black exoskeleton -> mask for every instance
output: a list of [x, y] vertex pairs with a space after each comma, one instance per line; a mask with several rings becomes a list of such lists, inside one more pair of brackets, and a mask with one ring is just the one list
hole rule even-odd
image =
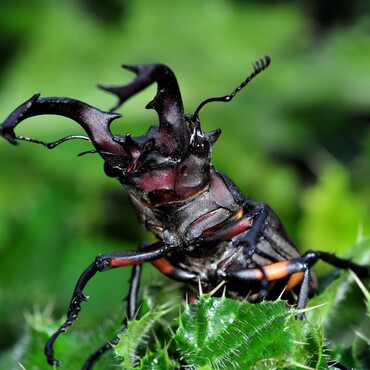
[[[134, 265], [128, 308], [128, 320], [133, 318], [137, 308], [137, 295], [142, 263], [149, 262], [170, 278], [196, 287], [200, 281], [204, 291], [210, 291], [222, 282], [226, 282], [226, 296], [257, 302], [263, 299], [277, 299], [285, 290], [285, 298], [293, 300], [292, 292], [296, 290], [298, 297], [297, 308], [304, 308], [312, 288], [309, 268], [320, 259], [339, 268], [351, 269], [360, 277], [370, 277], [370, 265], [358, 265], [325, 252], [310, 251], [301, 256], [285, 231], [279, 219], [267, 205], [247, 199], [227, 176], [211, 165], [211, 151], [221, 132], [219, 128], [209, 133], [201, 131], [199, 119], [200, 109], [209, 102], [218, 101], [228, 102], [258, 74], [269, 66], [271, 58], [265, 57], [254, 64], [254, 71], [234, 92], [223, 97], [207, 99], [197, 109], [193, 115], [185, 115], [179, 88], [174, 74], [166, 65], [156, 64], [123, 66], [138, 76], [130, 83], [121, 87], [102, 87], [120, 99], [114, 109], [118, 108], [131, 97], [153, 83], [157, 83], [158, 89], [155, 97], [146, 107], [157, 112], [160, 125], [151, 127], [144, 135], [137, 137], [113, 135], [109, 127], [112, 121], [119, 118], [119, 114], [102, 111], [78, 100], [57, 97], [41, 98], [35, 95], [16, 109], [0, 127], [0, 135], [15, 145], [19, 139], [41, 144], [51, 149], [68, 140], [78, 138], [89, 140], [103, 159], [106, 174], [117, 179], [128, 191], [141, 223], [156, 236], [157, 241], [134, 250], [99, 255], [80, 277], [73, 293], [66, 322], [49, 340], [45, 349], [48, 362], [52, 365], [59, 365], [54, 356], [53, 345], [58, 336], [68, 328], [78, 316], [82, 301], [86, 300], [83, 290], [95, 273], [117, 267]], [[14, 129], [22, 121], [31, 116], [50, 114], [68, 117], [79, 123], [86, 132], [87, 136], [74, 135], [49, 143], [15, 134]], [[84, 368], [89, 369], [100, 355], [112, 347], [114, 340], [100, 347], [87, 361]]]

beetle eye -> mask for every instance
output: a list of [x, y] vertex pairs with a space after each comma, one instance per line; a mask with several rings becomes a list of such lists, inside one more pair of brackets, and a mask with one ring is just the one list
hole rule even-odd
[[209, 143], [207, 139], [203, 136], [198, 134], [195, 134], [191, 143], [191, 150], [193, 154], [200, 156], [205, 154], [209, 152]]

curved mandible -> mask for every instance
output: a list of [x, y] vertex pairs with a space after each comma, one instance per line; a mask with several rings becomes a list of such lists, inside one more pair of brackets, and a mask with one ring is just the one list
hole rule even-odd
[[65, 138], [49, 145], [39, 140], [27, 138], [15, 134], [14, 129], [19, 123], [28, 118], [35, 116], [49, 114], [63, 116], [71, 119], [78, 123], [85, 131], [94, 146], [104, 159], [114, 156], [126, 157], [128, 155], [122, 146], [115, 141], [109, 127], [113, 120], [122, 116], [119, 114], [102, 111], [79, 100], [62, 97], [55, 97], [39, 98], [40, 94], [36, 94], [15, 109], [9, 116], [0, 126], [0, 135], [13, 144], [17, 144], [17, 139], [31, 141], [45, 145], [49, 148], [53, 148], [60, 143], [71, 138], [86, 138], [78, 135]]

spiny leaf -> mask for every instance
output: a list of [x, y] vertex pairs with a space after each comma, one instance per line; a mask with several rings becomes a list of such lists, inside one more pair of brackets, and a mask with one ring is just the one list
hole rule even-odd
[[148, 353], [146, 356], [141, 359], [140, 365], [139, 369], [152, 370], [172, 370], [179, 369], [179, 364], [174, 359], [170, 358], [166, 346], [164, 349], [160, 349], [155, 352]]
[[306, 368], [327, 368], [326, 361], [323, 360], [324, 346], [324, 340], [317, 327], [312, 327], [306, 322], [296, 321], [292, 312], [286, 306], [285, 301], [266, 302], [256, 305], [224, 298], [216, 299], [202, 296], [197, 303], [190, 305], [181, 317], [180, 326], [175, 336], [181, 355], [187, 364], [192, 368], [207, 366], [213, 369], [244, 369], [256, 368], [260, 369], [281, 368], [297, 367]]
[[118, 343], [114, 347], [115, 352], [123, 361], [123, 369], [134, 369], [138, 364], [140, 359], [137, 355], [136, 352], [138, 348], [146, 338], [150, 330], [158, 319], [168, 312], [168, 307], [162, 306], [161, 307], [155, 308], [147, 312], [138, 320], [133, 320], [128, 322], [126, 330], [122, 335]]

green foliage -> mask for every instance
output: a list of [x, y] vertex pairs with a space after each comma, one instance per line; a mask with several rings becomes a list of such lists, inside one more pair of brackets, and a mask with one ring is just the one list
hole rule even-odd
[[[137, 356], [137, 349], [147, 335], [149, 330], [151, 330], [155, 321], [156, 321], [165, 314], [167, 310], [163, 307], [158, 307], [158, 308], [150, 310], [144, 314], [137, 320], [132, 321], [128, 324], [127, 329], [120, 339], [119, 343], [114, 348], [116, 353], [123, 361], [123, 369], [129, 369], [136, 367], [134, 366], [141, 360]], [[152, 359], [150, 361], [158, 362], [163, 364], [166, 359], [164, 348], [160, 353], [156, 360]]]
[[[306, 247], [314, 249], [323, 248], [328, 251], [332, 251], [340, 255], [344, 253], [347, 246], [351, 244], [356, 238], [367, 218], [361, 199], [350, 191], [350, 181], [348, 173], [345, 168], [338, 163], [332, 162], [324, 168], [317, 184], [309, 188], [303, 193], [302, 202], [304, 214], [300, 222], [299, 229], [301, 233], [301, 238], [307, 241]], [[337, 230], [341, 230], [340, 234]]]
[[256, 368], [260, 369], [302, 367], [323, 368], [325, 362], [323, 358], [324, 344], [322, 334], [315, 328], [304, 322], [295, 320], [293, 311], [287, 309], [285, 302], [281, 301], [252, 304], [226, 299], [214, 299], [202, 296], [198, 302], [189, 306], [180, 319], [180, 325], [175, 337], [181, 355], [191, 368], [197, 368], [208, 365], [212, 369], [223, 369]]

